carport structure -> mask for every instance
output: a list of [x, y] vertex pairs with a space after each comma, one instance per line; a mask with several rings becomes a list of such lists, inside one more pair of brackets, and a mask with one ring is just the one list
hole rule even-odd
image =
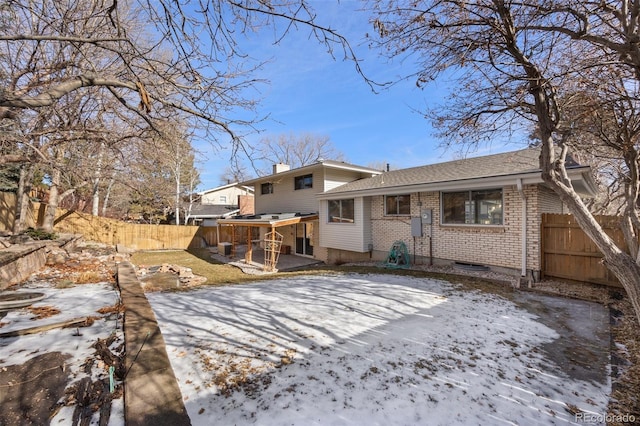
[[[280, 253], [282, 249], [282, 235], [277, 232], [278, 227], [279, 228], [312, 222], [318, 220], [318, 214], [314, 213], [302, 214], [304, 213], [272, 213], [270, 214], [265, 214], [238, 216], [230, 218], [218, 220], [218, 226], [232, 226], [231, 256], [235, 258], [237, 241], [242, 241], [242, 236], [236, 234], [236, 228], [242, 226], [247, 228], [246, 236], [247, 250], [244, 258], [247, 263], [253, 262], [253, 242], [265, 242], [264, 270], [273, 271], [277, 262]], [[259, 229], [260, 238], [257, 240], [253, 239], [253, 228]]]

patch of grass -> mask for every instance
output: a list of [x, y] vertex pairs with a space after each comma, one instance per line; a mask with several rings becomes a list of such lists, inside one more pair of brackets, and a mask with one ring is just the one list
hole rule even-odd
[[208, 278], [204, 285], [219, 285], [255, 281], [261, 278], [261, 276], [254, 276], [245, 274], [236, 267], [218, 262], [210, 257], [209, 251], [205, 249], [193, 249], [188, 251], [181, 250], [161, 251], [143, 251], [132, 254], [131, 258], [131, 262], [139, 267], [145, 266], [146, 267], [167, 263], [190, 268], [194, 274]]
[[95, 271], [85, 271], [78, 273], [74, 280], [75, 284], [82, 284], [97, 283], [102, 281], [102, 277], [101, 274]]
[[36, 229], [31, 227], [24, 231], [24, 234], [28, 235], [30, 237], [35, 240], [53, 240], [57, 239], [57, 235], [56, 234], [52, 232], [48, 232], [41, 229]]
[[57, 282], [56, 281], [55, 287], [58, 289], [64, 289], [73, 287], [75, 284], [72, 280], [66, 279], [64, 279]]
[[[190, 268], [194, 274], [206, 277], [207, 281], [203, 285], [220, 285], [237, 284], [305, 275], [340, 274], [386, 274], [443, 280], [462, 285], [466, 289], [474, 289], [501, 294], [514, 292], [513, 290], [502, 284], [498, 284], [475, 277], [469, 277], [404, 269], [387, 269], [374, 266], [316, 265], [311, 268], [292, 272], [282, 272], [266, 275], [254, 275], [246, 274], [236, 267], [219, 262], [211, 257], [210, 252], [204, 248], [199, 249], [155, 251], [142, 251], [132, 254], [131, 262], [139, 267], [149, 267], [166, 263]], [[171, 291], [181, 291], [180, 287]]]

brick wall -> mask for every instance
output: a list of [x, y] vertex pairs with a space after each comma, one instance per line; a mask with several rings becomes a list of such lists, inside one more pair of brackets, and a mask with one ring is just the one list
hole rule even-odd
[[[413, 255], [429, 257], [429, 236], [432, 236], [432, 257], [437, 259], [482, 264], [517, 270], [521, 269], [522, 249], [522, 199], [515, 186], [504, 187], [503, 226], [461, 226], [440, 224], [440, 194], [436, 192], [411, 194], [411, 215], [402, 217], [384, 216], [384, 196], [372, 197], [372, 232], [374, 251], [387, 252], [395, 240], [403, 240]], [[527, 228], [527, 269], [540, 269], [539, 248], [540, 212], [537, 206], [539, 188], [533, 184], [524, 188], [528, 205]], [[416, 238], [414, 247], [414, 240], [411, 236], [410, 217], [418, 217], [423, 209], [432, 209], [432, 225], [423, 225], [423, 237]], [[552, 205], [551, 196], [548, 201]]]

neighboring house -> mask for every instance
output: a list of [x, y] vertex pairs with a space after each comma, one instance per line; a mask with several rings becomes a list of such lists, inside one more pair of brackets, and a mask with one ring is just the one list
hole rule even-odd
[[[319, 194], [319, 246], [323, 248], [324, 261], [331, 263], [370, 259], [384, 260], [394, 241], [401, 240], [408, 246], [411, 257], [421, 263], [458, 263], [487, 266], [536, 280], [540, 271], [540, 226], [542, 213], [566, 213], [560, 198], [543, 183], [539, 163], [539, 149], [532, 148], [518, 151], [386, 172], [371, 178], [348, 183]], [[585, 197], [593, 197], [597, 191], [589, 168], [571, 161], [567, 166], [568, 174], [577, 192]]]
[[253, 187], [245, 186], [236, 182], [197, 193], [199, 197], [199, 202], [192, 204], [185, 217], [187, 223], [201, 224], [205, 226], [216, 226], [216, 219], [224, 218], [239, 214], [249, 214], [253, 213]]
[[255, 227], [259, 227], [261, 239], [267, 233], [275, 230], [283, 236], [283, 244], [287, 250], [300, 255], [315, 257], [324, 260], [326, 256], [319, 247], [318, 222], [318, 203], [316, 195], [356, 180], [367, 178], [382, 173], [381, 171], [337, 161], [321, 160], [316, 163], [295, 169], [283, 164], [274, 165], [273, 174], [244, 182], [243, 186], [252, 186], [255, 190], [255, 215], [240, 215], [233, 218], [218, 221], [220, 225]]

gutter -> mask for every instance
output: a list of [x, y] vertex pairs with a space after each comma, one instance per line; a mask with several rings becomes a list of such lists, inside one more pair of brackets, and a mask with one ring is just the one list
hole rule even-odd
[[[357, 197], [385, 195], [395, 195], [410, 192], [424, 192], [447, 191], [498, 188], [513, 184], [513, 179], [522, 180], [522, 184], [544, 184], [540, 170], [525, 172], [494, 176], [474, 177], [446, 181], [409, 183], [386, 186], [379, 182], [370, 182], [373, 187], [347, 190], [341, 190], [340, 186], [325, 192], [317, 193], [315, 198], [322, 200], [338, 199], [346, 196]], [[584, 179], [584, 172], [590, 169], [589, 165], [567, 169], [568, 174], [571, 181]], [[373, 180], [377, 178], [381, 180], [385, 178], [384, 174], [367, 179]]]
[[522, 264], [521, 275], [522, 277], [526, 277], [527, 269], [527, 203], [527, 199], [524, 193], [522, 179], [518, 178], [516, 181], [516, 186], [519, 193], [521, 197], [522, 203], [522, 213], [521, 217], [522, 225], [522, 234], [521, 239], [522, 249], [522, 253], [521, 266]]

